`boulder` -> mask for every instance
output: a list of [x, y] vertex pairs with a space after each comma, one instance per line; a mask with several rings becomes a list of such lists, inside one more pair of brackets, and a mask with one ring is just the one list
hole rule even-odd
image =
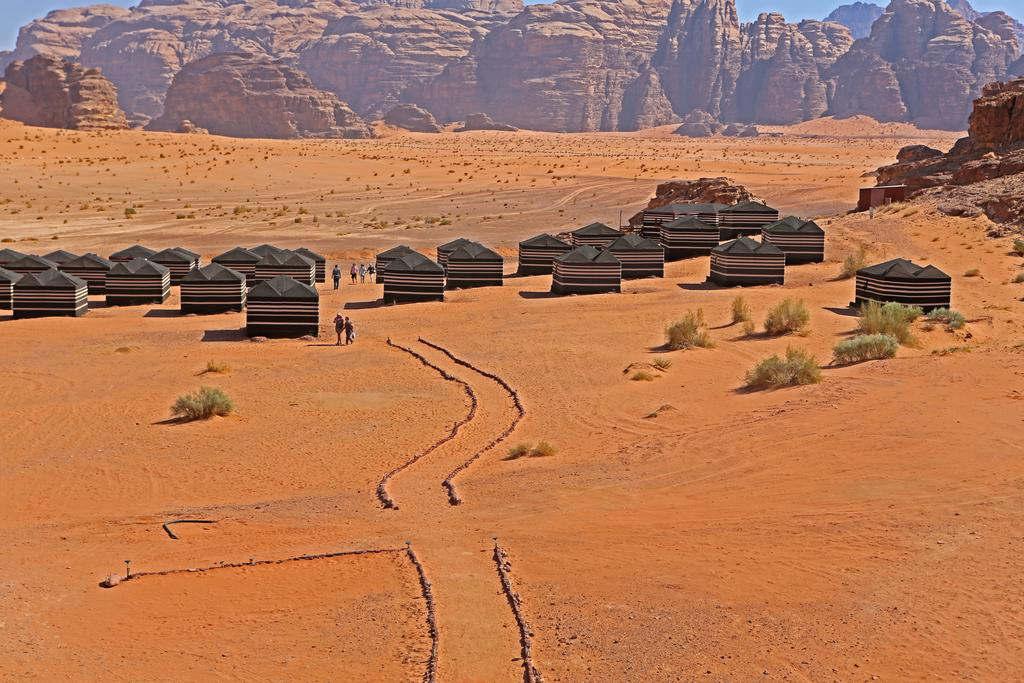
[[902, 147], [897, 154], [897, 160], [900, 162], [913, 162], [936, 157], [944, 154], [939, 150], [923, 145], [910, 145]]
[[437, 133], [443, 130], [434, 117], [430, 112], [416, 105], [410, 104], [400, 104], [389, 110], [384, 117], [384, 122], [390, 125], [414, 132], [431, 133]]
[[466, 116], [463, 126], [457, 129], [456, 132], [479, 131], [485, 130], [511, 132], [519, 131], [519, 129], [508, 124], [495, 122], [491, 117], [484, 113], [474, 113]]
[[757, 126], [733, 123], [726, 126], [722, 133], [723, 136], [738, 137], [755, 137], [759, 135], [759, 131]]
[[673, 133], [680, 135], [699, 138], [710, 137], [723, 132], [726, 127], [722, 124], [713, 116], [707, 112], [698, 109], [694, 109], [685, 116], [682, 123]]

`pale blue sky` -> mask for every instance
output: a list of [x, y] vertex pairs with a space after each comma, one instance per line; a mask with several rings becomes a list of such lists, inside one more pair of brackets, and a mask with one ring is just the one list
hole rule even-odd
[[[18, 28], [32, 19], [42, 16], [51, 9], [94, 4], [84, 0], [0, 0], [0, 50], [13, 48], [16, 39]], [[820, 0], [736, 0], [742, 19], [749, 20], [762, 11], [771, 10], [779, 11], [789, 19], [794, 21], [806, 18], [821, 18], [829, 12], [831, 8], [853, 0], [828, 0], [824, 3]], [[980, 11], [990, 11], [998, 9], [1004, 9], [1016, 4], [1021, 0], [972, 0], [972, 4]], [[104, 0], [109, 4], [128, 6], [137, 4], [137, 0]], [[873, 0], [878, 4], [883, 5], [887, 4], [886, 0]], [[1024, 15], [1024, 11], [1018, 10], [1017, 14]]]

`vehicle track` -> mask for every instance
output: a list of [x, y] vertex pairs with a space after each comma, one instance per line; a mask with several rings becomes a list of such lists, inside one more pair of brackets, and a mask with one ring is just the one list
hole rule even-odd
[[543, 677], [536, 668], [532, 659], [532, 641], [533, 633], [522, 611], [522, 602], [520, 597], [513, 587], [511, 579], [511, 563], [506, 552], [495, 539], [493, 556], [503, 591], [512, 611], [519, 631], [524, 683], [543, 683]]

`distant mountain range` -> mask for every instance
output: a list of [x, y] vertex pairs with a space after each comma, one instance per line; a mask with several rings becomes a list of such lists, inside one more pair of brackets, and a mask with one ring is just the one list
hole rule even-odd
[[[416, 104], [444, 123], [478, 112], [520, 128], [556, 131], [630, 130], [676, 122], [697, 111], [724, 122], [787, 124], [826, 115], [867, 114], [884, 121], [910, 121], [929, 128], [964, 129], [973, 97], [988, 83], [1024, 71], [1022, 25], [1002, 12], [979, 14], [964, 0], [894, 0], [885, 8], [861, 2], [837, 8], [826, 21], [787, 22], [779, 13], [764, 13], [751, 23], [740, 24], [734, 0], [567, 0], [524, 7], [521, 0], [146, 0], [131, 10], [105, 5], [56, 11], [22, 28], [14, 51], [0, 55], [0, 68], [39, 53], [69, 59], [100, 70], [116, 86], [121, 107], [140, 126], [160, 116], [166, 129], [169, 115], [196, 122], [217, 96], [197, 89], [216, 86], [221, 63], [239, 73], [256, 74], [269, 57], [290, 75], [282, 83], [300, 82], [347, 103], [362, 119], [376, 119], [402, 103]], [[171, 92], [174, 103], [164, 103], [175, 79], [185, 66], [221, 52], [244, 55], [201, 68], [205, 76]], [[261, 88], [255, 75], [245, 87]]]

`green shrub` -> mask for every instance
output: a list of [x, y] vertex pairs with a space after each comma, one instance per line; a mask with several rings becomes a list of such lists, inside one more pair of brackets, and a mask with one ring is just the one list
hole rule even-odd
[[1024, 256], [1024, 239], [1014, 239], [1012, 247], [1012, 251], [1019, 256]]
[[965, 316], [956, 311], [945, 308], [938, 308], [931, 311], [926, 317], [927, 321], [942, 323], [946, 325], [947, 330], [954, 330], [962, 328], [966, 323]]
[[773, 336], [777, 336], [792, 333], [805, 333], [810, 320], [810, 314], [805, 303], [801, 300], [787, 298], [778, 304], [770, 310], [765, 321], [764, 326], [766, 333]]
[[849, 279], [855, 276], [857, 271], [866, 266], [867, 262], [867, 254], [865, 248], [861, 247], [856, 251], [847, 255], [844, 259], [839, 278], [842, 279]]
[[784, 359], [773, 355], [761, 361], [746, 374], [746, 387], [752, 389], [780, 388], [790, 386], [813, 384], [821, 381], [821, 372], [815, 357], [805, 350], [788, 348]]
[[910, 330], [911, 323], [923, 314], [923, 309], [892, 302], [882, 304], [875, 301], [869, 301], [861, 307], [860, 331], [865, 334], [886, 334], [895, 338], [901, 345], [908, 345], [914, 343], [914, 338]]
[[555, 455], [557, 451], [551, 444], [545, 441], [541, 441], [533, 449], [531, 453], [531, 457], [549, 457]]
[[709, 336], [702, 309], [699, 309], [695, 312], [687, 312], [682, 319], [669, 326], [666, 330], [666, 346], [670, 349], [677, 350], [691, 348], [708, 348], [713, 346]]
[[510, 449], [505, 459], [508, 460], [514, 460], [529, 455], [531, 451], [531, 446], [528, 444], [518, 444]]
[[171, 408], [172, 414], [176, 417], [191, 420], [207, 419], [215, 415], [224, 416], [232, 412], [234, 405], [230, 398], [219, 388], [207, 387], [202, 387], [199, 391], [179, 397]]
[[859, 335], [836, 344], [833, 351], [835, 364], [850, 364], [870, 360], [890, 358], [894, 357], [899, 347], [899, 342], [895, 337], [885, 334], [872, 334], [868, 335]]
[[731, 307], [732, 317], [732, 324], [742, 323], [752, 319], [751, 311], [748, 304], [742, 296], [738, 296], [733, 299]]

